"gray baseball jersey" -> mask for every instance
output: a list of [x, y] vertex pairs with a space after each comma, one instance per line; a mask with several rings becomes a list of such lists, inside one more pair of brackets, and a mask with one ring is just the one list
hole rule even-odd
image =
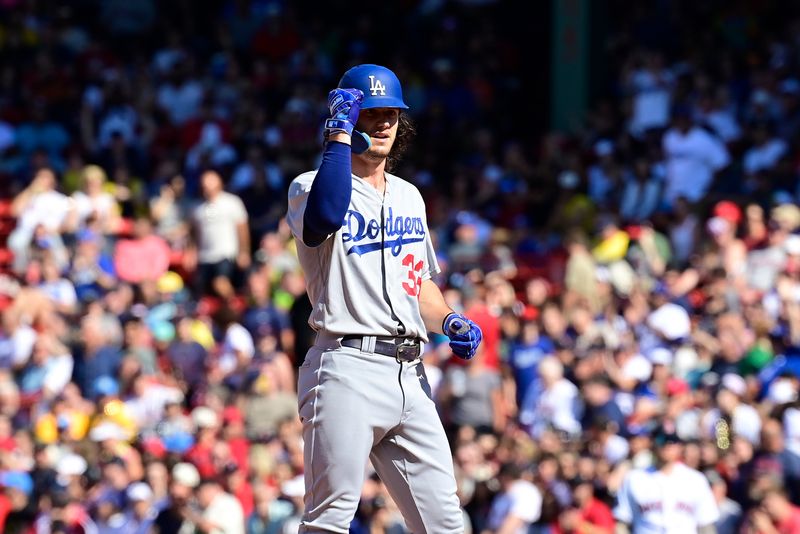
[[409, 336], [427, 340], [427, 331], [420, 315], [418, 298], [421, 282], [440, 272], [428, 229], [424, 202], [417, 188], [399, 177], [386, 173], [386, 189], [383, 199], [375, 188], [360, 178], [353, 176], [351, 201], [342, 226], [333, 236], [317, 247], [308, 247], [303, 242], [303, 219], [308, 196], [317, 171], [310, 171], [295, 178], [289, 187], [288, 223], [297, 242], [298, 256], [307, 278], [307, 292], [314, 308], [308, 322], [314, 330], [336, 335]]

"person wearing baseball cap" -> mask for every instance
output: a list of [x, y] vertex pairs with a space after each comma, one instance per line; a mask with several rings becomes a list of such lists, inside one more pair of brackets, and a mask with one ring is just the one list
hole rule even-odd
[[153, 504], [154, 496], [153, 491], [149, 485], [145, 482], [135, 482], [128, 487], [126, 494], [129, 510], [126, 527], [131, 532], [139, 533], [150, 532], [151, 527], [153, 526], [158, 515], [158, 511]]
[[720, 217], [729, 221], [735, 226], [741, 222], [742, 218], [742, 210], [735, 202], [728, 200], [721, 200], [715, 204], [712, 212], [714, 216]]
[[4, 518], [4, 522], [0, 524], [3, 528], [3, 532], [25, 532], [27, 528], [32, 527], [34, 519], [37, 513], [37, 503], [34, 499], [34, 491], [35, 487], [33, 478], [27, 471], [19, 470], [8, 470], [0, 472], [0, 488], [2, 488], [2, 494], [8, 504], [7, 514]]
[[200, 474], [195, 466], [187, 462], [179, 462], [172, 467], [171, 474], [171, 483], [169, 489], [169, 500], [155, 518], [154, 524], [158, 532], [183, 532], [182, 528], [193, 529], [192, 525], [186, 519], [195, 491], [201, 481]]
[[646, 468], [634, 468], [624, 475], [613, 513], [618, 523], [617, 532], [647, 533], [652, 532], [697, 532], [701, 534], [716, 533], [714, 526], [721, 515], [707, 478], [700, 472], [680, 462], [684, 451], [683, 440], [667, 420], [654, 431], [653, 441], [656, 451], [656, 465]]

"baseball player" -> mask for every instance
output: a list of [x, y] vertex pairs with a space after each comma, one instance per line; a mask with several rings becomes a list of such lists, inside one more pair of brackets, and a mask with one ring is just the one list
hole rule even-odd
[[483, 334], [473, 322], [449, 308], [431, 277], [439, 271], [427, 223], [425, 204], [416, 187], [388, 172], [413, 132], [399, 80], [391, 70], [374, 64], [361, 64], [348, 70], [327, 99], [331, 117], [325, 122], [325, 148], [319, 169], [299, 175], [290, 185], [287, 221], [297, 242], [298, 255], [307, 279], [307, 289], [313, 308], [308, 322], [318, 334], [300, 369], [298, 381], [298, 408], [303, 427], [306, 493], [301, 532], [347, 533], [358, 504], [369, 459], [414, 533], [456, 534], [464, 531], [449, 445], [433, 401], [420, 358], [428, 332], [446, 333], [454, 353], [465, 360], [474, 356]]
[[656, 437], [655, 443], [658, 450], [658, 463], [654, 467], [630, 470], [625, 476], [618, 494], [614, 515], [617, 521], [617, 533], [650, 534], [710, 534], [716, 532], [715, 524], [719, 517], [719, 510], [707, 479], [702, 473], [680, 462], [684, 446], [676, 433], [662, 431]]

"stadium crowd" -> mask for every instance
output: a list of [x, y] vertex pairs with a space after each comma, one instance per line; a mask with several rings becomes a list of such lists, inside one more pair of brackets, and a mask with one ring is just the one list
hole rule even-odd
[[[425, 365], [451, 444], [468, 532], [494, 534], [513, 515], [521, 533], [611, 533], [616, 493], [627, 470], [655, 463], [664, 429], [684, 442], [684, 463], [705, 473], [721, 510], [718, 533], [800, 533], [800, 16], [768, 2], [628, 5], [608, 43], [611, 81], [576, 132], [533, 132], [511, 119], [541, 112], [522, 108], [518, 74], [529, 59], [495, 24], [516, 22], [497, 2], [403, 2], [401, 24], [425, 34], [428, 62], [418, 65], [420, 40], [413, 31], [387, 55], [381, 29], [358, 17], [352, 36], [325, 29], [321, 21], [279, 1], [135, 2], [34, 2], [6, 0], [0, 8], [0, 171], [5, 192], [7, 270], [0, 278], [0, 531], [7, 533], [296, 533], [303, 502], [302, 438], [296, 413], [295, 374], [312, 339], [304, 281], [284, 219], [288, 181], [318, 162], [326, 96], [342, 67], [368, 60], [390, 65], [399, 75], [419, 131], [415, 146], [396, 171], [424, 192], [443, 270], [437, 279], [451, 305], [481, 325], [485, 338], [480, 353], [468, 363], [455, 359], [439, 335], [426, 345]], [[351, 533], [408, 533], [382, 482], [372, 475], [366, 484]]]

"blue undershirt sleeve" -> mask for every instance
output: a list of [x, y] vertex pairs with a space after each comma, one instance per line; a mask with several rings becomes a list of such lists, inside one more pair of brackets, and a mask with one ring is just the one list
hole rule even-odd
[[321, 244], [330, 235], [341, 227], [351, 198], [352, 188], [351, 165], [351, 147], [344, 143], [332, 141], [327, 143], [323, 156], [321, 165], [311, 186], [304, 214], [303, 225], [303, 241], [308, 246], [315, 247]]

